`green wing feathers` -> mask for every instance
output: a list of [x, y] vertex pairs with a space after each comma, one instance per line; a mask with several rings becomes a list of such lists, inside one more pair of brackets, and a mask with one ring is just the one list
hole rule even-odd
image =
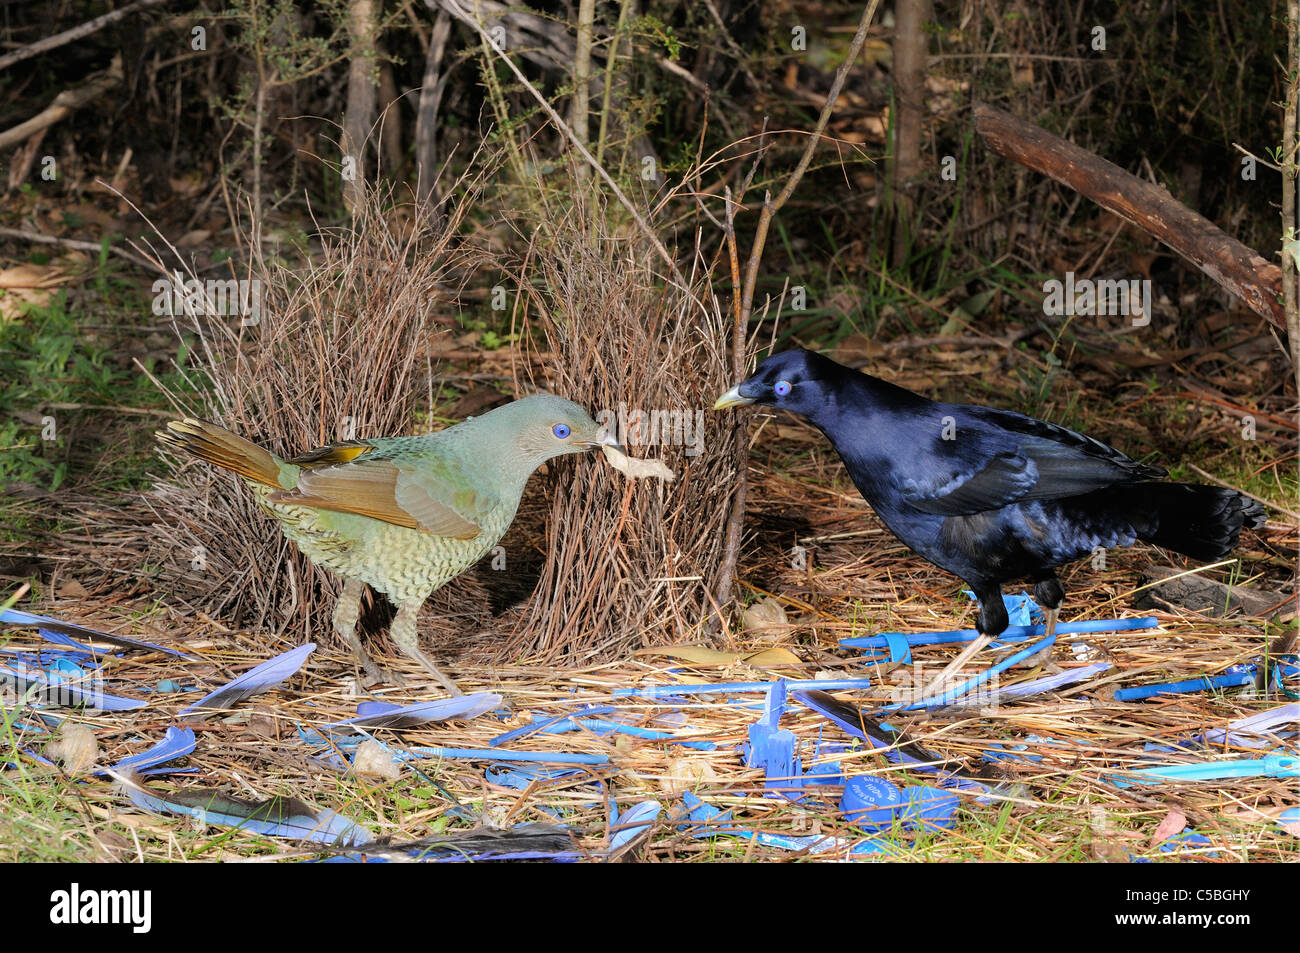
[[324, 447], [285, 461], [224, 428], [192, 418], [171, 422], [155, 436], [166, 446], [190, 453], [212, 464], [234, 472], [248, 480], [275, 488], [265, 499], [268, 504], [350, 513], [439, 536], [467, 540], [480, 536], [482, 529], [478, 520], [485, 501], [458, 469], [431, 447], [390, 447], [364, 441], [350, 441]]
[[462, 514], [474, 512], [475, 494], [455, 493], [452, 487], [431, 483], [427, 474], [414, 471], [414, 463], [399, 463], [389, 459], [367, 459], [363, 457], [352, 462], [304, 470], [299, 476], [296, 488], [272, 493], [267, 500], [275, 504], [307, 506], [361, 515], [440, 536], [469, 540], [479, 535], [481, 527]]

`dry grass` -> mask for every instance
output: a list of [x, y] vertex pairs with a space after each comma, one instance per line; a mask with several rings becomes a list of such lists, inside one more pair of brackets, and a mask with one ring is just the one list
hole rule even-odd
[[[669, 812], [678, 808], [687, 764], [706, 778], [688, 787], [708, 803], [730, 811], [743, 829], [789, 835], [834, 834], [846, 843], [818, 857], [838, 857], [865, 838], [838, 814], [838, 787], [824, 787], [799, 805], [764, 795], [762, 773], [746, 768], [736, 749], [759, 714], [760, 695], [702, 695], [680, 701], [611, 698], [612, 690], [636, 685], [870, 675], [872, 687], [846, 697], [870, 712], [912, 681], [901, 667], [864, 665], [836, 646], [836, 638], [886, 629], [908, 631], [964, 625], [972, 609], [954, 598], [952, 581], [905, 553], [860, 542], [879, 530], [876, 519], [832, 485], [813, 491], [810, 524], [869, 536], [820, 542], [812, 574], [785, 571], [782, 548], [759, 542], [742, 568], [745, 580], [765, 579], [784, 604], [795, 626], [781, 641], [802, 663], [776, 672], [738, 662], [723, 668], [660, 660], [628, 660], [567, 667], [461, 665], [456, 678], [467, 689], [500, 692], [509, 711], [421, 729], [375, 732], [389, 746], [483, 747], [505, 729], [595, 703], [616, 705], [627, 724], [669, 731], [672, 741], [574, 733], [536, 734], [505, 748], [605, 755], [610, 763], [523, 790], [489, 782], [480, 760], [428, 759], [412, 762], [393, 783], [339, 772], [318, 761], [296, 731], [353, 715], [356, 706], [350, 657], [325, 646], [280, 690], [243, 703], [229, 716], [203, 722], [189, 765], [197, 774], [150, 782], [158, 786], [218, 790], [245, 797], [292, 795], [340, 812], [397, 842], [474, 825], [563, 820], [592, 859], [601, 859], [609, 837], [609, 808], [656, 798]], [[893, 722], [935, 753], [972, 764], [995, 742], [1026, 746], [999, 767], [1023, 792], [999, 803], [979, 804], [965, 794], [954, 831], [893, 831], [888, 838], [901, 860], [1064, 861], [1168, 856], [1207, 861], [1295, 861], [1298, 842], [1275, 823], [1280, 811], [1297, 803], [1293, 779], [1259, 778], [1116, 789], [1105, 776], [1144, 763], [1147, 742], [1166, 744], [1276, 706], [1283, 700], [1246, 691], [1182, 695], [1143, 703], [1116, 703], [1109, 694], [1116, 687], [1210, 674], [1261, 654], [1263, 638], [1257, 624], [1159, 613], [1162, 629], [1068, 639], [1055, 656], [1068, 669], [1085, 663], [1070, 650], [1076, 640], [1116, 667], [1068, 689], [992, 706], [894, 717]], [[311, 847], [139, 814], [106, 781], [80, 785], [20, 756], [24, 772], [4, 774], [8, 857], [20, 860], [75, 855], [117, 860], [279, 858], [312, 856]], [[147, 620], [83, 619], [81, 602], [50, 605], [51, 613], [154, 639], [181, 637], [200, 662], [134, 654], [108, 662], [109, 690], [150, 701], [137, 712], [72, 717], [93, 727], [106, 764], [149, 747], [198, 694], [294, 643], [256, 630], [224, 631], [156, 614]], [[866, 749], [827, 752], [823, 745], [850, 740], [823, 718], [792, 703], [781, 725], [796, 732], [805, 767], [836, 758], [846, 775], [878, 774], [903, 785], [927, 780]], [[805, 855], [731, 838], [709, 843], [677, 829], [665, 812], [635, 854], [651, 861], [788, 860]], [[1139, 614], [1116, 607], [1126, 604], [1148, 551], [1133, 551], [1094, 584], [1074, 579], [1068, 618]], [[1174, 855], [1160, 854], [1150, 840], [1155, 827], [1173, 807], [1212, 843]], [[412, 703], [431, 697], [420, 670], [401, 658], [390, 662], [413, 680], [409, 689], [382, 691], [383, 700]], [[767, 509], [789, 491], [788, 477], [768, 474], [757, 480], [755, 506]], [[947, 663], [958, 646], [917, 648], [916, 660], [929, 672]], [[1255, 751], [1219, 745], [1198, 758], [1257, 758]], [[194, 688], [180, 695], [148, 693], [164, 677]], [[1268, 546], [1294, 546], [1294, 528], [1268, 531]], [[18, 746], [42, 749], [43, 737], [18, 731]], [[36, 648], [32, 636], [14, 635], [7, 648]], [[985, 652], [963, 669], [970, 675], [992, 662]], [[683, 749], [681, 741], [710, 742], [713, 750]], [[772, 644], [742, 635], [741, 650]], [[1002, 685], [1039, 674], [1017, 670]]]

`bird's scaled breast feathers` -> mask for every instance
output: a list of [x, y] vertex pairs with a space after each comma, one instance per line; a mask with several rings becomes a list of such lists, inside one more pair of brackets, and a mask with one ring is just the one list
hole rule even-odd
[[441, 536], [352, 513], [299, 505], [266, 501], [265, 506], [277, 520], [285, 533], [309, 559], [343, 577], [359, 579], [398, 602], [424, 597], [473, 565], [498, 543], [514, 518], [515, 507], [503, 506], [481, 516], [480, 533], [471, 539]]

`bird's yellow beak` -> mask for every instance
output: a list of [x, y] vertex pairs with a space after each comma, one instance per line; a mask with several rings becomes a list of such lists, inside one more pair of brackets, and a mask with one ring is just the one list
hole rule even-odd
[[715, 411], [737, 406], [749, 405], [755, 402], [754, 398], [744, 397], [739, 390], [739, 384], [719, 397], [714, 403], [713, 408]]

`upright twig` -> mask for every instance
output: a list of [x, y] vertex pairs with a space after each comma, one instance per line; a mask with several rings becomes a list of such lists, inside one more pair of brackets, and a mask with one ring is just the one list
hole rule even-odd
[[[546, 99], [526, 77], [506, 52], [497, 48], [485, 28], [462, 4], [468, 0], [443, 0], [442, 6], [479, 34], [487, 44], [503, 61], [524, 89], [535, 99], [551, 121], [609, 188], [615, 197], [631, 216], [638, 228], [668, 267], [674, 280], [683, 288], [689, 287], [675, 260], [645, 219], [603, 166], [577, 138], [573, 131]], [[873, 0], [872, 9], [878, 1]]]
[[[794, 170], [774, 201], [766, 192], [747, 262], [733, 329], [733, 370], [738, 381], [744, 375], [747, 347], [747, 328], [753, 309], [753, 297], [767, 234], [773, 217], [787, 202], [807, 170], [828, 123], [849, 71], [857, 60], [880, 0], [871, 0], [863, 14], [844, 61], [837, 72], [816, 125]], [[729, 514], [722, 558], [714, 600], [720, 611], [730, 603], [742, 535], [745, 500], [747, 495], [746, 466], [749, 442], [744, 438], [749, 416], [742, 412], [736, 414], [736, 463], [737, 481]], [[713, 627], [721, 622], [720, 614], [714, 614]], [[728, 215], [732, 212], [728, 198]]]
[[442, 71], [442, 63], [451, 29], [451, 19], [445, 10], [438, 9], [427, 48], [425, 68], [419, 99], [416, 136], [417, 193], [421, 201], [427, 203], [436, 201], [438, 152], [438, 116], [449, 73]]

